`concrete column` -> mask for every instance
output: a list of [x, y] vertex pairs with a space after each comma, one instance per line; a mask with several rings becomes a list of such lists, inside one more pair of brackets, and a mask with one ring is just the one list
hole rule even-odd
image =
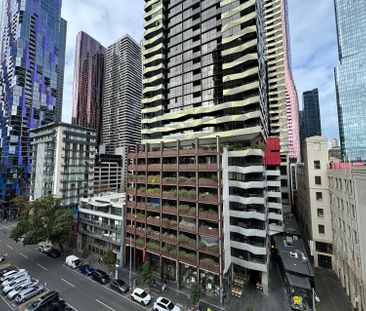
[[268, 272], [262, 272], [262, 278], [261, 276], [262, 284], [263, 291], [267, 296], [269, 291], [268, 284]]

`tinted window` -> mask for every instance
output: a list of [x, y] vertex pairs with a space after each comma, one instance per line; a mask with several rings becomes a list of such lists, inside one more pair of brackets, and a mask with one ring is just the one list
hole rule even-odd
[[144, 298], [148, 295], [147, 294], [146, 292], [142, 292], [140, 296], [140, 297]]

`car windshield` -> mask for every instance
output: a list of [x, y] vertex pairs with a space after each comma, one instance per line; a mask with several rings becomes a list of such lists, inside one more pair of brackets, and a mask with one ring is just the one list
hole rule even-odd
[[78, 260], [76, 260], [74, 261], [75, 265], [80, 265], [80, 261]]
[[170, 310], [173, 310], [174, 306], [175, 305], [171, 302], [170, 302], [167, 307], [169, 311]]
[[141, 298], [145, 298], [147, 295], [148, 294], [144, 291], [140, 294]]
[[120, 280], [117, 281], [117, 282], [119, 286], [122, 286], [126, 284], [124, 281]]

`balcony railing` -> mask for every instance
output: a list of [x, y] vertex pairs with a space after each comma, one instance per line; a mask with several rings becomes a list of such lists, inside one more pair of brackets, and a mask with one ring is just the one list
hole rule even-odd
[[199, 201], [203, 203], [217, 203], [218, 201], [218, 196], [213, 194], [200, 194], [199, 197]]
[[146, 209], [149, 211], [160, 211], [160, 205], [158, 205], [147, 203], [146, 205]]
[[214, 228], [204, 227], [205, 226], [200, 226], [199, 228], [199, 232], [200, 234], [209, 235], [215, 237], [219, 237], [219, 230]]
[[162, 208], [163, 213], [172, 214], [177, 214], [177, 208], [172, 206], [163, 206], [163, 210]]
[[212, 211], [210, 210], [208, 211], [199, 211], [199, 218], [204, 219], [215, 221], [217, 221], [219, 220], [219, 216], [217, 212], [216, 211]]
[[121, 226], [111, 225], [98, 221], [91, 220], [86, 218], [81, 217], [79, 218], [80, 222], [96, 226], [102, 228], [107, 229], [113, 231], [118, 231], [118, 233], [121, 229]]
[[197, 265], [197, 259], [196, 255], [191, 253], [187, 253], [183, 251], [179, 251], [178, 254], [179, 260], [180, 260], [189, 264], [193, 265]]
[[176, 171], [177, 169], [177, 164], [163, 164], [163, 171]]
[[211, 163], [213, 164], [199, 164], [198, 166], [198, 170], [203, 171], [213, 171], [217, 170], [217, 164], [215, 163]]
[[219, 264], [214, 261], [215, 260], [209, 259], [201, 259], [200, 262], [200, 267], [207, 270], [211, 271], [218, 274], [220, 273], [220, 268]]
[[168, 243], [173, 244], [177, 244], [177, 240], [176, 236], [167, 234], [162, 234], [162, 241]]
[[147, 168], [149, 172], [150, 171], [154, 171], [152, 170], [160, 171], [161, 169], [161, 164], [148, 164]]
[[175, 220], [163, 219], [162, 220], [162, 225], [167, 228], [176, 229], [177, 227], [177, 222]]
[[156, 217], [149, 216], [146, 221], [148, 224], [160, 226], [160, 218], [156, 218]]
[[208, 246], [201, 242], [199, 248], [201, 252], [209, 254], [215, 256], [219, 256], [220, 252], [219, 254], [220, 248], [219, 250], [219, 245], [216, 245]]

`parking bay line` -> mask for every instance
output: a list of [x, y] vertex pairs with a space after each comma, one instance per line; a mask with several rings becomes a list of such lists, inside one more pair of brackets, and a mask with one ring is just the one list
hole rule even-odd
[[6, 246], [10, 249], [12, 250], [15, 249], [11, 246], [7, 244]]
[[5, 299], [5, 298], [0, 295], [0, 298], [9, 306], [11, 310], [15, 310], [14, 309]]
[[22, 253], [19, 253], [19, 255], [27, 259], [28, 259], [28, 257]]
[[62, 281], [75, 288], [75, 285], [65, 280], [66, 279], [61, 278]]
[[113, 311], [117, 311], [116, 310], [107, 305], [101, 301], [97, 299], [96, 300], [96, 301], [109, 309]]
[[35, 264], [46, 271], [48, 271], [48, 269], [38, 263]]

